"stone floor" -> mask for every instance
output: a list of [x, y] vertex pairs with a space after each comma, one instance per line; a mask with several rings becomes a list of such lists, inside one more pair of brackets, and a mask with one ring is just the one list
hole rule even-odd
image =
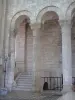
[[9, 93], [7, 94], [9, 95], [4, 96], [0, 96], [0, 100], [57, 100], [61, 95], [62, 97], [61, 93], [56, 93], [48, 92], [38, 93], [34, 93], [21, 91], [13, 91]]
[[68, 92], [68, 93], [59, 98], [58, 100], [75, 100], [75, 92]]

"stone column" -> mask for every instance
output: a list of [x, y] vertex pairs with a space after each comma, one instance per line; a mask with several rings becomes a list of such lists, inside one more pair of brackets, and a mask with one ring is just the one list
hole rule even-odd
[[62, 33], [62, 63], [63, 77], [63, 92], [67, 92], [72, 90], [72, 57], [71, 44], [71, 22], [69, 21], [64, 21], [61, 27]]
[[[6, 82], [5, 82], [6, 84], [5, 84], [7, 88], [10, 91], [12, 90], [12, 87], [14, 85], [14, 68], [15, 68], [15, 38], [14, 39], [13, 32], [12, 35], [9, 37], [10, 45], [9, 45], [9, 55], [8, 56], [7, 64], [6, 64]], [[13, 31], [14, 32], [14, 31]]]
[[35, 25], [31, 25], [31, 26], [33, 33], [33, 90], [35, 91], [39, 91], [39, 84], [40, 86], [39, 81], [40, 77], [38, 69], [40, 68], [38, 68], [39, 66], [39, 61], [38, 63], [39, 55], [39, 33], [40, 25], [39, 24], [37, 25], [36, 23]]
[[2, 7], [3, 5], [2, 14], [2, 24], [1, 29], [2, 27], [1, 32], [1, 51], [2, 55], [1, 53], [2, 59], [1, 58], [2, 61], [3, 70], [2, 77], [2, 87], [5, 87], [5, 77], [6, 73], [5, 68], [5, 40], [6, 32], [6, 28], [7, 16], [7, 12], [8, 8], [7, 10], [8, 6], [8, 0], [3, 0], [3, 1], [2, 5], [3, 3]]

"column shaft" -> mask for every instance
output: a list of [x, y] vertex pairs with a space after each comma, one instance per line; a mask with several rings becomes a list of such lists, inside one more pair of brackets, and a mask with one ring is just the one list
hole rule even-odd
[[61, 27], [62, 29], [62, 62], [63, 76], [63, 91], [70, 91], [72, 87], [71, 88], [72, 84], [72, 57], [71, 44], [71, 27], [70, 22], [64, 22], [63, 26]]
[[[35, 27], [31, 28], [33, 29], [33, 84], [34, 90], [39, 91], [39, 84], [38, 81], [39, 83], [38, 73], [38, 69], [39, 65], [38, 61], [39, 57], [38, 59], [39, 55], [39, 27]], [[38, 85], [37, 86], [37, 84], [38, 84]]]
[[[7, 8], [8, 4], [7, 6], [8, 0], [3, 0], [3, 7], [2, 12], [3, 10], [2, 15], [2, 25], [1, 29], [2, 27], [1, 32], [1, 49], [2, 57], [2, 61], [3, 71], [4, 71], [5, 71], [6, 67], [5, 69], [5, 39], [6, 33], [6, 29], [7, 15]], [[5, 80], [6, 72], [5, 72], [3, 72], [2, 79], [2, 87], [5, 87], [5, 83], [6, 85]]]

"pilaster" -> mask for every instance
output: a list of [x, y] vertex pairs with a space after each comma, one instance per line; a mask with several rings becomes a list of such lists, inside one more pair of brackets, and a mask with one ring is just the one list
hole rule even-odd
[[65, 20], [66, 21], [62, 22], [61, 26], [62, 36], [62, 62], [63, 76], [63, 92], [68, 92], [72, 90], [72, 56], [71, 43], [71, 21]]
[[39, 91], [40, 89], [40, 75], [38, 71], [39, 69], [39, 62], [37, 61], [39, 61], [40, 47], [39, 42], [40, 44], [40, 32], [39, 34], [40, 30], [40, 24], [35, 23], [34, 25], [31, 25], [31, 28], [33, 32], [33, 86], [35, 91]]

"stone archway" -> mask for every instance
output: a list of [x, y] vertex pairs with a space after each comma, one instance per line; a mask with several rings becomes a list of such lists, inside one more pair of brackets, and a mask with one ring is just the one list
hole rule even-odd
[[29, 27], [30, 20], [27, 16], [23, 15], [21, 16], [16, 20], [15, 25], [15, 29], [13, 29], [17, 32], [15, 34], [14, 32], [14, 37], [12, 38], [15, 38], [15, 47], [14, 45], [15, 51], [15, 68], [14, 72], [16, 73], [14, 75], [16, 78], [17, 74], [22, 73], [27, 71], [27, 48], [28, 42], [27, 44], [28, 34], [29, 36], [28, 32], [30, 25]]
[[38, 14], [36, 18], [37, 23], [41, 23], [42, 16], [47, 12], [49, 11], [53, 11], [56, 12], [59, 17], [59, 21], [62, 21], [60, 20], [64, 19], [64, 15], [63, 11], [59, 8], [55, 6], [51, 5], [53, 6], [48, 6], [42, 9]]
[[[58, 47], [59, 50], [56, 50], [60, 52], [58, 53], [56, 53], [58, 57], [59, 60], [56, 62], [61, 63], [56, 65], [60, 67], [58, 68], [59, 72], [59, 75], [56, 76], [61, 76], [62, 72], [62, 62], [61, 58], [62, 60], [61, 54], [62, 56], [61, 51], [61, 41], [62, 43], [61, 35], [60, 20], [61, 22], [64, 17], [62, 16], [64, 16], [59, 8], [54, 6], [49, 6], [51, 7], [46, 7], [40, 11], [36, 19], [37, 23], [40, 23], [41, 24], [41, 28], [40, 31], [41, 29], [40, 34], [40, 47], [39, 45], [40, 49], [40, 55], [41, 59], [39, 63], [41, 64], [39, 65], [41, 65], [39, 70], [40, 70], [41, 73], [40, 74], [41, 77], [50, 77], [50, 69], [51, 71], [50, 66], [52, 67], [50, 63], [49, 64], [48, 61], [49, 59], [49, 62], [51, 62], [50, 59], [51, 55], [50, 54], [48, 50], [50, 48], [49, 44], [51, 44], [49, 42], [51, 41], [50, 36], [51, 35], [54, 35], [52, 34], [51, 33], [52, 30], [53, 32], [53, 27], [51, 30], [50, 26], [51, 28], [51, 24], [55, 27], [57, 27], [57, 31], [55, 35], [57, 34], [56, 38], [57, 36], [57, 41], [56, 41], [55, 40], [56, 44], [60, 45]], [[41, 88], [42, 90], [42, 86], [43, 84], [41, 79], [41, 81]], [[48, 28], [50, 30], [47, 32]], [[58, 44], [57, 42], [58, 40], [59, 42]], [[49, 33], [50, 34], [47, 34], [45, 33]], [[47, 24], [47, 28], [46, 26]], [[53, 50], [55, 50], [54, 48]], [[46, 52], [47, 50], [48, 52]], [[47, 73], [44, 73], [45, 72]], [[47, 76], [44, 76], [45, 75]]]
[[[31, 18], [32, 15], [31, 12], [30, 12], [26, 10], [22, 10], [24, 11], [20, 11], [15, 14], [12, 18], [10, 26], [10, 29], [11, 35], [14, 30], [15, 26], [15, 22], [19, 16], [25, 15], [29, 17], [30, 18]], [[31, 20], [32, 19], [30, 19], [30, 20]]]
[[[49, 75], [44, 77], [54, 77], [54, 76], [60, 77], [62, 73], [62, 69], [61, 58], [62, 53], [61, 55], [61, 40], [62, 42], [61, 37], [61, 32], [60, 28], [59, 21], [58, 22], [59, 18], [58, 16], [55, 12], [51, 11], [50, 12], [46, 12], [42, 17], [42, 20], [44, 24], [43, 24], [41, 28], [40, 43], [41, 51], [40, 49], [41, 53], [40, 52], [41, 56], [42, 68], [44, 71], [47, 71], [47, 75]], [[54, 74], [55, 72], [55, 75]]]
[[73, 16], [74, 12], [73, 10], [75, 9], [75, 2], [73, 2], [68, 6], [65, 16], [67, 19], [68, 20], [72, 21], [71, 20]]
[[[15, 61], [15, 37], [17, 33], [17, 32], [16, 28], [15, 30], [16, 24], [17, 19], [21, 16], [25, 17], [27, 19], [32, 18], [31, 17], [31, 13], [28, 11], [21, 11], [17, 13], [13, 16], [13, 17], [11, 21], [10, 28], [9, 42], [9, 55], [8, 53], [9, 57], [9, 63], [10, 69], [9, 67], [7, 76], [8, 78], [6, 87], [7, 87], [10, 91], [14, 82], [14, 75]], [[25, 19], [20, 20], [22, 21]], [[28, 20], [30, 21], [32, 19]], [[28, 30], [28, 32], [29, 32], [29, 31]]]

